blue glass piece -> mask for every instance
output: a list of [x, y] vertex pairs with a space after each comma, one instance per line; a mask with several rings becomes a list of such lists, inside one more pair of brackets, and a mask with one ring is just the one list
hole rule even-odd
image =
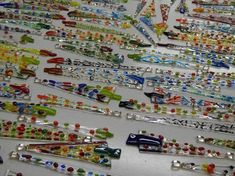
[[94, 93], [98, 93], [100, 91], [98, 89], [94, 89], [93, 91]]
[[105, 159], [100, 160], [100, 164], [104, 164], [108, 162], [109, 160], [107, 158], [103, 158]]
[[140, 17], [140, 21], [141, 21], [145, 24], [151, 28], [153, 28], [153, 26], [152, 22], [149, 18], [145, 17]]
[[90, 97], [94, 97], [95, 93], [92, 91], [88, 93], [89, 98]]
[[181, 99], [181, 104], [186, 106], [187, 105], [191, 104], [190, 103], [190, 102], [186, 97], [182, 96]]
[[51, 15], [48, 13], [46, 13], [45, 16], [45, 18], [51, 18]]
[[65, 164], [61, 164], [60, 167], [61, 170], [64, 171], [66, 167], [66, 165]]
[[23, 114], [24, 112], [24, 110], [25, 108], [21, 106], [18, 110], [19, 114]]
[[61, 36], [64, 37], [66, 37], [66, 32], [62, 32]]
[[58, 83], [54, 80], [48, 80], [49, 85], [55, 86], [55, 84]]
[[131, 133], [131, 135], [130, 133], [126, 142], [127, 145], [137, 145], [135, 146], [144, 145], [160, 146], [162, 146], [163, 142], [161, 139], [155, 137], [139, 134], [135, 134]]
[[222, 61], [214, 61], [211, 63], [213, 64], [211, 65], [216, 67], [229, 69], [230, 68], [228, 64], [227, 64]]
[[231, 80], [231, 87], [234, 87], [235, 85], [235, 80]]
[[88, 176], [93, 176], [93, 172], [89, 171], [88, 174]]
[[179, 9], [180, 13], [184, 14], [186, 11], [184, 7], [180, 7]]
[[51, 167], [53, 163], [52, 161], [46, 161], [45, 164], [47, 167]]
[[133, 80], [138, 82], [140, 84], [144, 84], [144, 80], [146, 80], [144, 78], [136, 75], [126, 75], [127, 77]]
[[82, 89], [83, 88], [87, 86], [87, 84], [83, 83], [79, 84], [78, 83], [78, 88]]
[[5, 8], [14, 8], [15, 7], [15, 3], [8, 2], [10, 3], [6, 2], [4, 3], [0, 3], [0, 7], [1, 6]]
[[112, 12], [112, 18], [117, 19], [119, 19], [119, 14], [115, 12]]
[[84, 6], [83, 7], [82, 5], [81, 10], [85, 11], [89, 11], [89, 8]]
[[103, 12], [104, 11], [100, 9], [96, 9], [96, 13], [102, 14]]

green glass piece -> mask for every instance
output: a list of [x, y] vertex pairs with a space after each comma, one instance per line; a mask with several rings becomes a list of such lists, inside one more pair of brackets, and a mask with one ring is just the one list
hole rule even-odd
[[36, 111], [38, 115], [43, 116], [51, 115], [52, 116], [56, 115], [56, 110], [45, 106], [39, 106], [35, 105], [32, 107], [34, 111]]
[[104, 89], [103, 88], [100, 92], [100, 94], [102, 94], [109, 98], [113, 100], [120, 101], [122, 98], [122, 96], [109, 91], [110, 90]]
[[60, 133], [60, 138], [64, 138], [65, 136], [65, 134], [63, 132], [61, 135]]
[[22, 35], [21, 37], [21, 41], [19, 42], [24, 43], [34, 43], [34, 39], [31, 37], [25, 34], [26, 35]]
[[46, 134], [47, 133], [47, 129], [43, 129], [42, 132], [42, 134]]
[[76, 47], [71, 45], [63, 45], [63, 46], [66, 50], [75, 51], [76, 51]]
[[140, 61], [141, 60], [141, 56], [143, 55], [139, 54], [128, 54], [127, 57], [136, 61]]
[[121, 149], [116, 149], [110, 148], [106, 147], [108, 148], [104, 147], [98, 147], [94, 149], [94, 152], [101, 155], [104, 154], [102, 155], [107, 155], [113, 158], [118, 158], [116, 159], [120, 158], [121, 153]]
[[24, 54], [21, 58], [22, 62], [26, 63], [27, 65], [31, 64], [34, 65], [39, 65], [40, 63], [41, 62], [37, 59], [30, 56], [26, 56]]
[[104, 129], [97, 129], [96, 132], [95, 137], [103, 139], [109, 138], [113, 137], [113, 134], [111, 132], [103, 130]]
[[69, 127], [69, 123], [64, 123], [64, 127], [67, 128]]

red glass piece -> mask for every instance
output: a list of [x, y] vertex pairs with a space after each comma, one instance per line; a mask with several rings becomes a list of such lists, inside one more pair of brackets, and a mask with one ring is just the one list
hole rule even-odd
[[37, 98], [42, 99], [48, 99], [49, 97], [50, 96], [42, 95], [37, 95]]
[[75, 170], [71, 167], [68, 167], [67, 170], [70, 174], [71, 173]]
[[80, 124], [78, 123], [76, 123], [75, 126], [76, 129], [80, 128]]
[[67, 7], [60, 5], [58, 7], [59, 10], [64, 11], [69, 11], [69, 9]]
[[163, 135], [159, 135], [159, 139], [162, 140], [164, 139], [164, 136]]
[[187, 19], [179, 18], [177, 18], [176, 21], [182, 23], [187, 23]]
[[16, 85], [13, 84], [9, 85], [9, 86], [15, 90], [19, 90], [23, 93], [25, 94], [29, 94], [30, 92], [29, 88], [27, 88], [25, 84], [20, 85]]
[[74, 141], [75, 139], [75, 135], [72, 133], [71, 133], [67, 136], [69, 137], [69, 141]]
[[59, 124], [59, 122], [57, 121], [53, 121], [53, 124], [56, 128]]
[[21, 69], [20, 72], [22, 74], [29, 75], [27, 76], [35, 77], [36, 75], [36, 74], [33, 70], [25, 69]]
[[37, 118], [34, 116], [32, 116], [31, 119], [32, 122], [36, 122]]
[[171, 108], [171, 113], [175, 113], [176, 111], [177, 110], [173, 108], [172, 110]]
[[81, 151], [80, 153], [79, 151], [79, 155], [82, 157], [84, 157], [85, 153]]
[[44, 34], [47, 36], [57, 36], [57, 32], [55, 31], [48, 31]]
[[43, 56], [56, 57], [57, 55], [57, 54], [47, 50], [40, 50], [40, 55]]
[[53, 163], [53, 167], [56, 168], [58, 168], [59, 164], [58, 166], [58, 163], [54, 162], [56, 163]]
[[74, 21], [62, 21], [63, 24], [68, 27], [74, 27], [78, 24]]
[[225, 119], [229, 119], [230, 115], [229, 117], [229, 114], [225, 114], [224, 117]]
[[94, 130], [90, 130], [89, 133], [93, 135], [94, 135], [95, 131]]
[[205, 150], [205, 148], [203, 147], [199, 147], [198, 150], [201, 151]]
[[206, 109], [209, 113], [212, 109], [211, 107], [207, 107]]
[[20, 126], [16, 128], [18, 129], [17, 130], [20, 132], [26, 131], [25, 130], [25, 128]]
[[211, 163], [212, 164], [209, 164], [210, 167], [215, 168], [215, 164]]
[[7, 124], [8, 126], [12, 124], [12, 121], [8, 121]]
[[154, 109], [158, 109], [159, 105], [158, 107], [158, 104], [154, 104]]
[[63, 74], [63, 72], [61, 68], [57, 68], [54, 67], [50, 68], [44, 68], [44, 72], [49, 73], [47, 74], [61, 75]]
[[214, 172], [214, 168], [209, 165], [208, 164], [207, 169], [208, 174], [213, 174]]
[[167, 144], [165, 144], [161, 147], [166, 148], [167, 148]]
[[22, 158], [23, 157], [27, 159], [29, 160], [33, 157], [31, 155], [22, 154]]
[[52, 18], [55, 20], [66, 20], [66, 19], [63, 15], [59, 14], [54, 14]]
[[55, 132], [52, 134], [55, 136], [59, 136], [59, 133]]

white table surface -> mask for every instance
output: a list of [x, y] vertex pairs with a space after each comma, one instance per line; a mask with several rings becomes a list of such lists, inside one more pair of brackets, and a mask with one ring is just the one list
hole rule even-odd
[[[80, 122], [80, 124], [89, 127], [108, 127], [114, 134], [114, 138], [108, 140], [109, 146], [122, 149], [121, 159], [117, 160], [112, 160], [112, 168], [108, 169], [84, 162], [58, 158], [48, 157], [50, 159], [76, 167], [76, 168], [81, 167], [97, 171], [104, 171], [112, 175], [117, 176], [179, 176], [199, 175], [201, 174], [185, 171], [172, 171], [170, 167], [172, 160], [178, 160], [197, 163], [210, 162], [223, 165], [228, 164], [235, 164], [231, 161], [223, 160], [206, 159], [194, 157], [180, 157], [151, 154], [139, 153], [137, 147], [127, 146], [125, 143], [129, 133], [137, 133], [138, 131], [143, 129], [156, 134], [161, 134], [168, 138], [174, 138], [181, 143], [186, 142], [196, 144], [195, 138], [197, 135], [201, 135], [221, 138], [226, 139], [235, 139], [234, 136], [211, 133], [189, 129], [141, 122], [127, 121], [125, 117], [126, 112], [134, 112], [123, 109], [119, 109], [118, 102], [112, 101], [108, 106], [115, 110], [121, 110], [123, 115], [121, 119], [113, 117], [107, 117], [100, 115], [80, 111], [76, 111], [57, 108], [57, 115], [54, 117], [48, 117], [49, 121], [57, 120], [61, 122], [67, 122], [71, 123]], [[20, 143], [28, 144], [29, 143], [38, 143], [36, 142], [27, 142], [19, 140], [12, 140], [0, 139], [0, 146], [1, 144], [0, 154], [3, 158], [4, 164], [0, 165], [0, 176], [4, 176], [7, 169], [10, 169], [18, 172], [22, 172], [25, 176], [51, 176], [60, 175], [59, 173], [51, 171], [42, 167], [35, 166], [8, 159], [10, 152], [15, 150], [17, 145]], [[28, 83], [32, 90], [32, 102], [38, 102], [36, 95], [38, 94], [51, 93], [68, 98], [75, 101], [84, 101], [89, 103], [98, 105], [102, 107], [105, 105], [79, 97], [33, 83], [34, 78], [31, 78], [26, 81], [16, 79], [12, 79], [11, 82], [24, 83]], [[57, 56], [84, 59], [88, 59], [84, 57], [54, 49], [55, 42], [46, 41], [39, 37], [34, 37], [36, 43], [27, 45], [25, 46], [46, 49], [50, 49], [59, 55]], [[131, 98], [135, 98], [144, 102], [149, 102], [149, 99], [140, 91], [117, 86], [117, 90], [116, 93], [121, 94], [124, 100]], [[78, 83], [85, 82], [89, 83], [87, 80], [77, 80], [64, 77], [59, 77], [43, 73], [43, 68], [50, 65], [46, 64], [47, 58], [40, 57], [41, 63], [37, 72], [37, 76], [40, 78], [54, 79], [64, 81], [72, 81]], [[169, 29], [173, 29], [173, 25], [175, 24], [175, 19], [184, 16], [174, 11], [180, 0], [177, 0], [171, 8], [168, 23]], [[163, 0], [156, 0], [157, 7], [156, 10], [157, 15], [154, 19], [155, 22], [161, 22], [161, 18], [159, 4], [167, 1]], [[16, 114], [0, 112], [0, 119], [16, 120]], [[138, 0], [128, 0], [130, 1], [127, 6], [130, 13], [134, 14]], [[132, 65], [142, 65], [147, 66], [149, 65], [135, 62], [126, 58], [125, 60], [125, 64]], [[142, 37], [140, 33], [133, 28], [131, 28], [129, 33], [135, 33]], [[160, 42], [169, 42], [164, 35]], [[126, 51], [121, 51], [116, 48], [115, 52], [129, 53]], [[165, 67], [160, 67], [162, 68], [176, 70], [175, 68]], [[151, 89], [145, 87], [145, 91], [151, 92]], [[156, 40], [156, 36], [152, 32], [148, 30]], [[0, 39], [4, 37], [2, 31], [0, 34]], [[206, 145], [201, 145], [207, 148], [214, 148]], [[47, 158], [45, 155], [37, 155], [43, 158]], [[188, 1], [190, 8], [192, 8], [191, 1]], [[235, 92], [231, 91], [231, 95], [235, 96]], [[220, 150], [225, 152], [227, 150], [221, 149]], [[148, 0], [149, 5], [152, 0]], [[150, 65], [156, 68], [156, 65]], [[181, 43], [175, 41], [173, 43]], [[225, 70], [217, 70], [220, 71], [227, 71]], [[0, 100], [7, 100], [2, 98]], [[230, 72], [235, 70], [231, 69]], [[90, 83], [94, 85], [95, 83]]]

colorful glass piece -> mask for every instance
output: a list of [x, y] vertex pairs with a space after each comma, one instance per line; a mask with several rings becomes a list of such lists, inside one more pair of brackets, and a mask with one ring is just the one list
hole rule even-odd
[[233, 176], [235, 173], [234, 166], [232, 165], [227, 165], [219, 166], [221, 165], [216, 165], [213, 163], [196, 164], [194, 163], [181, 162], [177, 160], [173, 160], [171, 164], [171, 168], [174, 170], [178, 170], [181, 169], [198, 173], [208, 175], [220, 175]]
[[233, 140], [227, 139], [223, 139], [213, 138], [209, 137], [197, 136], [197, 142], [206, 144], [210, 145], [214, 145], [219, 147], [223, 147], [228, 149], [232, 149], [235, 150], [235, 141]]
[[0, 111], [10, 112], [19, 114], [20, 115], [33, 115], [39, 117], [45, 117], [49, 115], [54, 116], [56, 114], [56, 110], [52, 108], [38, 104], [32, 103], [27, 103], [14, 101], [14, 102], [5, 101], [1, 101], [0, 104]]
[[143, 16], [145, 16], [149, 18], [151, 17], [155, 17], [156, 15], [155, 1], [153, 0], [152, 1], [148, 7], [140, 14]]
[[161, 135], [148, 134], [146, 131], [139, 131], [139, 134], [135, 134], [133, 133], [129, 134], [128, 138], [126, 142], [127, 145], [137, 146], [140, 152], [155, 152], [156, 154], [169, 155], [179, 156], [196, 157], [208, 158], [221, 159], [225, 159], [229, 160], [234, 161], [235, 159], [234, 153], [229, 152], [225, 153], [223, 153], [219, 151], [207, 149], [201, 146], [196, 146], [192, 144], [186, 143], [179, 143], [174, 139], [170, 140]]
[[128, 88], [133, 89], [142, 89], [144, 84], [145, 80], [143, 76], [143, 72], [129, 71], [125, 71], [118, 69], [113, 69], [97, 68], [92, 68], [76, 66], [77, 67], [69, 66], [65, 66], [63, 67], [56, 67], [44, 68], [44, 72], [49, 73], [47, 74], [61, 75], [69, 77], [73, 77], [78, 79], [85, 78], [91, 81], [97, 82], [101, 82], [107, 84], [111, 84], [128, 87]]
[[71, 130], [71, 131], [64, 129], [62, 130], [53, 126], [49, 128], [47, 125], [38, 125], [34, 123], [26, 123], [22, 121], [18, 122], [19, 121], [13, 121], [1, 120], [0, 127], [1, 128], [0, 133], [0, 137], [3, 138], [27, 140], [46, 141], [72, 141], [70, 142], [79, 141], [83, 141], [86, 137], [83, 136], [76, 132]]
[[0, 82], [0, 96], [6, 98], [20, 99], [29, 100], [31, 98], [29, 86], [25, 84], [11, 84], [4, 82]]
[[167, 22], [170, 8], [171, 7], [167, 4], [160, 4], [160, 6], [162, 17], [163, 23], [166, 23]]
[[83, 127], [80, 123], [70, 124], [66, 122], [65, 123], [61, 123], [58, 121], [57, 120], [53, 121], [43, 120], [39, 120], [35, 117], [34, 116], [32, 117], [19, 116], [18, 119], [19, 124], [20, 122], [38, 126], [53, 128], [55, 128], [55, 130], [58, 130], [69, 131], [77, 134], [82, 137], [81, 138], [89, 136], [90, 137], [94, 138], [105, 139], [113, 137], [113, 135], [109, 130], [107, 127], [101, 128], [92, 128], [84, 126]]
[[121, 154], [121, 149], [112, 148], [108, 147], [108, 146], [107, 142], [103, 141], [98, 141], [94, 142], [85, 142], [79, 143], [81, 142], [67, 143], [57, 143], [35, 144], [29, 144], [27, 145], [21, 144], [17, 147], [18, 151], [24, 151], [31, 152], [48, 155], [55, 156], [72, 159], [85, 161], [100, 165], [102, 166], [111, 167], [111, 160], [112, 158], [119, 159]]
[[68, 166], [65, 164], [54, 161], [41, 158], [40, 157], [22, 153], [14, 152], [13, 151], [10, 155], [10, 157], [11, 159], [30, 164], [46, 168], [57, 172], [61, 174], [67, 175], [78, 176], [109, 176], [111, 175], [100, 172], [96, 172], [82, 168], [76, 168], [72, 166]]
[[235, 133], [235, 129], [233, 124], [231, 123], [218, 123], [201, 121], [184, 119], [181, 119], [169, 117], [157, 117], [145, 116], [133, 114], [126, 113], [126, 117], [128, 120], [143, 121], [143, 122], [159, 124], [166, 125], [174, 126], [182, 128], [187, 128], [205, 131], [212, 132], [216, 132], [225, 134], [234, 135]]
[[145, 0], [141, 0], [137, 5], [136, 10], [134, 16], [137, 17], [147, 3], [147, 1]]
[[121, 116], [121, 112], [119, 111], [114, 111], [107, 107], [106, 108], [102, 108], [98, 107], [95, 105], [90, 105], [86, 104], [83, 102], [74, 102], [68, 99], [51, 94], [47, 94], [49, 95], [39, 95], [37, 96], [40, 100], [42, 104], [47, 105], [62, 107], [71, 109], [76, 110], [83, 110], [85, 111], [97, 113], [103, 115], [110, 116], [119, 117]]
[[62, 82], [54, 80], [50, 80], [44, 79], [42, 80], [38, 78], [36, 78], [34, 82], [48, 87], [64, 91], [71, 94], [78, 95], [83, 97], [87, 97], [89, 99], [95, 100], [99, 102], [105, 103], [109, 103], [111, 99], [112, 100], [120, 101], [121, 100], [121, 96], [114, 93], [115, 89], [115, 87], [109, 86], [102, 87], [98, 85], [89, 85], [85, 83], [76, 84], [71, 82]]

